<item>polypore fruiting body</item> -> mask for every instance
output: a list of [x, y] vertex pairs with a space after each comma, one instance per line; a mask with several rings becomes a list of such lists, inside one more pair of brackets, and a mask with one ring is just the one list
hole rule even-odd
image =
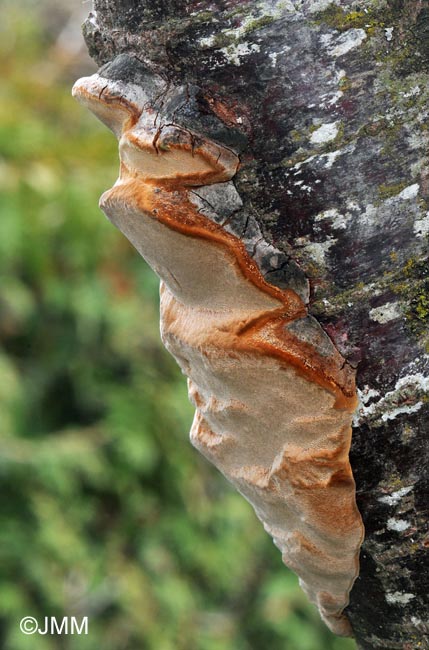
[[299, 575], [302, 586], [334, 633], [346, 635], [351, 633], [349, 623], [342, 613], [358, 569], [358, 556], [364, 530], [355, 501], [355, 488], [348, 457], [351, 435], [351, 419], [356, 406], [354, 374], [315, 320], [308, 316], [304, 301], [291, 289], [282, 290], [266, 282], [239, 238], [199, 211], [189, 187], [225, 182], [235, 176], [239, 160], [234, 152], [172, 123], [160, 125], [147, 102], [126, 98], [117, 83], [96, 76], [78, 81], [73, 92], [118, 135], [120, 141], [121, 175], [111, 190], [102, 195], [101, 206], [111, 221], [124, 233], [161, 278], [161, 338], [188, 378], [190, 397], [196, 408], [190, 439], [246, 497], [281, 551], [285, 563]]

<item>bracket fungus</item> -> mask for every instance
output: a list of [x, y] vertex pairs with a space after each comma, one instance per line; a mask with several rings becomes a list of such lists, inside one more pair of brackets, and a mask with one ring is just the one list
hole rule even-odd
[[228, 187], [239, 166], [239, 156], [231, 149], [161, 116], [163, 102], [155, 103], [163, 91], [152, 82], [151, 93], [133, 84], [120, 82], [97, 75], [77, 80], [72, 93], [110, 128], [119, 139], [120, 175], [114, 186], [101, 197], [101, 207], [161, 278], [161, 338], [188, 378], [189, 396], [196, 409], [190, 440], [217, 467], [253, 505], [256, 514], [281, 551], [284, 562], [299, 575], [300, 584], [329, 627], [339, 635], [351, 635], [351, 627], [343, 612], [359, 568], [359, 552], [364, 528], [355, 501], [355, 486], [348, 458], [352, 418], [357, 406], [354, 373], [315, 319], [308, 314], [304, 298], [292, 288], [281, 288], [267, 282], [242, 240], [198, 207], [193, 189], [209, 186]]

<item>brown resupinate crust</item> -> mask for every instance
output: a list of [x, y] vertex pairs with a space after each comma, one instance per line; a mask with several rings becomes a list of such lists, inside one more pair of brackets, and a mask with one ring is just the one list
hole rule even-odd
[[73, 93], [115, 132], [120, 142], [120, 177], [113, 187], [101, 197], [101, 206], [108, 217], [128, 238], [161, 278], [161, 332], [163, 341], [188, 378], [189, 395], [197, 410], [190, 435], [194, 445], [209, 458], [252, 504], [258, 517], [281, 550], [284, 562], [298, 574], [301, 585], [330, 628], [337, 634], [352, 635], [350, 625], [343, 612], [358, 571], [359, 550], [363, 536], [363, 526], [355, 501], [355, 486], [348, 458], [351, 438], [351, 420], [357, 405], [354, 372], [328, 338], [322, 349], [299, 332], [301, 323], [319, 336], [318, 325], [307, 313], [305, 302], [291, 289], [283, 290], [267, 282], [240, 239], [200, 212], [190, 197], [190, 188], [230, 181], [239, 167], [239, 157], [228, 148], [171, 123], [161, 124], [137, 89], [95, 75], [76, 82]]

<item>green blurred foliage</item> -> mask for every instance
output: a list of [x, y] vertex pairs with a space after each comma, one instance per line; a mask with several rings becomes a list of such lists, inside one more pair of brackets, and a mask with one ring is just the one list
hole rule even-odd
[[[0, 589], [1, 646], [5, 650], [256, 650], [351, 650], [355, 643], [332, 636], [305, 597], [247, 503], [188, 445], [187, 434], [192, 418], [185, 381], [158, 339], [158, 280], [120, 234], [103, 218], [96, 199], [115, 179], [116, 141], [107, 131], [70, 98], [74, 66], [47, 29], [40, 3], [2, 3], [0, 49], [3, 80], [0, 90], [0, 423], [1, 434]], [[20, 618], [32, 615], [42, 622], [45, 616], [89, 616], [88, 636], [26, 636], [19, 631]], [[51, 5], [61, 21], [65, 10]], [[48, 23], [56, 23], [50, 12]]]

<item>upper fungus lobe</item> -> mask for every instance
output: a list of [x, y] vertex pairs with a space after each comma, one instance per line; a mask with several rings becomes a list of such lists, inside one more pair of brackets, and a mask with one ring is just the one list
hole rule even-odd
[[170, 122], [164, 124], [153, 99], [139, 89], [95, 76], [76, 82], [74, 94], [114, 131], [120, 141], [121, 173], [113, 188], [104, 194], [100, 203], [109, 218], [123, 232], [161, 278], [161, 335], [165, 344], [189, 379], [189, 394], [197, 409], [190, 440], [210, 459], [254, 506], [255, 511], [281, 551], [285, 562], [298, 574], [304, 589], [334, 633], [351, 634], [350, 624], [342, 613], [358, 570], [358, 556], [364, 530], [355, 501], [355, 487], [348, 458], [351, 436], [351, 420], [356, 407], [355, 375], [316, 322], [308, 316], [304, 302], [292, 289], [280, 289], [268, 283], [240, 240], [197, 209], [189, 188], [231, 180], [240, 164], [237, 155], [226, 147]]

